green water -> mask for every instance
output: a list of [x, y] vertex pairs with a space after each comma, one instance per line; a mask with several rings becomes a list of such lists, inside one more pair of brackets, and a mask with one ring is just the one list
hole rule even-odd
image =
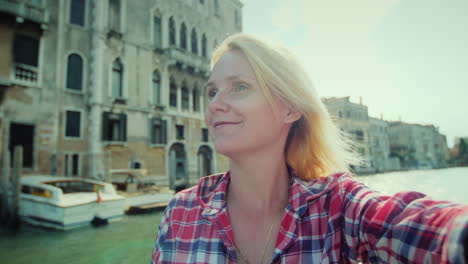
[[126, 216], [120, 222], [113, 222], [106, 226], [96, 228], [92, 227], [87, 227], [65, 232], [36, 228], [24, 224], [16, 234], [5, 230], [0, 230], [0, 264], [23, 264], [37, 263], [56, 264], [60, 263], [75, 264], [125, 264], [150, 263], [152, 250], [155, 240], [156, 232], [163, 211], [159, 211], [151, 214]]

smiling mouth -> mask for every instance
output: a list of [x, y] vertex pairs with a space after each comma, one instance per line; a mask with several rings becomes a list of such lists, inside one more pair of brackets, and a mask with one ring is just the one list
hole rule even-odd
[[240, 123], [241, 122], [215, 122], [213, 126], [215, 129], [224, 127], [232, 125], [236, 125]]

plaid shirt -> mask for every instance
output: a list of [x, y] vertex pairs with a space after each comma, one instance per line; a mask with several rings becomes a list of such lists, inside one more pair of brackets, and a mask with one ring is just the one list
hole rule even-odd
[[[294, 176], [289, 192], [289, 201], [283, 216], [271, 262], [276, 263], [356, 263], [360, 261], [374, 263], [463, 263], [463, 240], [468, 234], [468, 206], [439, 201], [434, 201], [417, 192], [400, 192], [393, 196], [386, 196], [371, 190], [345, 173], [338, 173], [325, 178], [308, 181], [303, 181]], [[178, 193], [170, 203], [163, 215], [152, 257], [153, 263], [236, 263], [237, 259], [234, 244], [234, 236], [226, 206], [226, 192], [230, 177], [229, 173], [201, 178], [199, 185]]]

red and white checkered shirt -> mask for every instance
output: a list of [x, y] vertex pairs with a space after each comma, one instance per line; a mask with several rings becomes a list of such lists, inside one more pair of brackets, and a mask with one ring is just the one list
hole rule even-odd
[[[434, 201], [417, 192], [401, 192], [389, 197], [371, 190], [345, 173], [338, 173], [328, 177], [309, 181], [303, 181], [294, 176], [289, 192], [289, 201], [283, 216], [271, 262], [276, 263], [358, 263], [358, 261], [374, 263], [463, 263], [463, 241], [468, 235], [468, 206], [442, 201]], [[237, 259], [234, 243], [234, 235], [227, 211], [226, 202], [226, 192], [230, 177], [229, 173], [201, 178], [199, 185], [178, 193], [169, 204], [162, 218], [152, 256], [152, 263], [236, 263]]]

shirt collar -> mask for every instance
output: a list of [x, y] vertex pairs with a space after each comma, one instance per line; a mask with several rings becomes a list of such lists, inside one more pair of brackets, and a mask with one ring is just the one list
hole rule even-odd
[[[292, 171], [291, 173], [292, 183], [289, 190], [289, 201], [287, 207], [287, 209], [292, 211], [296, 218], [301, 218], [307, 210], [307, 206], [309, 202], [327, 193], [335, 187], [337, 183], [336, 178], [342, 175], [342, 173], [316, 179], [308, 180], [300, 180]], [[227, 189], [230, 179], [230, 173], [229, 171], [225, 173], [213, 175], [201, 178], [198, 187], [197, 197], [200, 204], [204, 209], [202, 214], [206, 217], [214, 215], [221, 211], [226, 206], [226, 197]]]

